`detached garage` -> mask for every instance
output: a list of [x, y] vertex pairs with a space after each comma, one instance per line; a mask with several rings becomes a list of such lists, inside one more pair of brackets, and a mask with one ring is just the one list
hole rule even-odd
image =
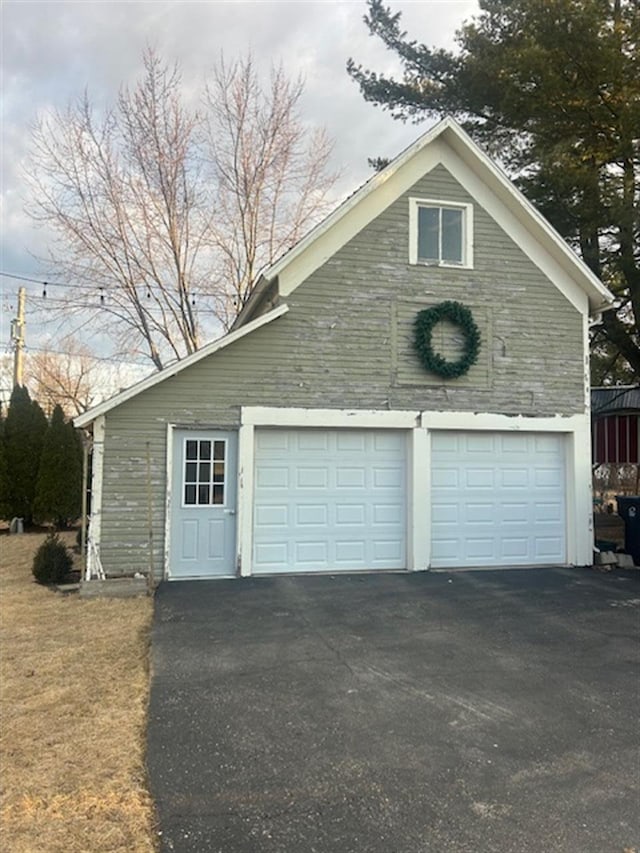
[[269, 262], [228, 334], [75, 419], [93, 433], [93, 472], [88, 577], [101, 567], [112, 577], [139, 571], [163, 579], [276, 576], [288, 573], [415, 571], [461, 567], [586, 565], [592, 560], [591, 448], [588, 385], [588, 333], [590, 317], [607, 309], [614, 297], [453, 120], [445, 119], [373, 177], [281, 258]]

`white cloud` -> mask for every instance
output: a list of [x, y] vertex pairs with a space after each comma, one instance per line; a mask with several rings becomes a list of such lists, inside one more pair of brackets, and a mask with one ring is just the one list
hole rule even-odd
[[[276, 0], [197, 2], [140, 2], [136, 0], [77, 2], [70, 0], [6, 0], [1, 5], [3, 114], [2, 119], [2, 269], [29, 275], [38, 271], [30, 252], [42, 252], [46, 242], [44, 232], [36, 230], [22, 211], [24, 185], [20, 170], [27, 153], [30, 125], [45, 108], [62, 108], [87, 87], [98, 103], [112, 99], [120, 84], [131, 82], [141, 73], [141, 55], [146, 45], [154, 46], [167, 60], [176, 60], [182, 65], [185, 87], [194, 92], [222, 49], [228, 59], [251, 50], [260, 69], [266, 73], [271, 62], [281, 61], [289, 75], [303, 74], [306, 84], [302, 108], [309, 125], [324, 125], [335, 141], [334, 161], [345, 177], [341, 188], [345, 193], [368, 177], [367, 156], [394, 156], [416, 137], [420, 129], [391, 120], [388, 114], [365, 102], [344, 69], [349, 56], [366, 66], [389, 73], [397, 68], [397, 59], [369, 35], [362, 18], [366, 11], [365, 0], [311, 0], [307, 2]], [[456, 28], [477, 10], [477, 0], [388, 0], [392, 8], [403, 12], [402, 24], [412, 38], [434, 45], [451, 47]], [[0, 348], [6, 344], [7, 325], [0, 326]]]

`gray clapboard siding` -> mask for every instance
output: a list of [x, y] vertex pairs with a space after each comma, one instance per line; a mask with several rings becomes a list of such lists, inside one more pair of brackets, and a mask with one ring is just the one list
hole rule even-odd
[[[286, 300], [290, 308], [288, 314], [110, 411], [106, 417], [101, 557], [107, 571], [115, 575], [148, 568], [146, 442], [151, 456], [151, 487], [153, 498], [153, 560], [158, 576], [163, 568], [166, 480], [166, 423], [233, 429], [239, 425], [240, 406], [254, 405], [340, 408], [485, 411], [538, 416], [584, 412], [584, 360], [581, 315], [479, 206], [474, 204], [475, 246], [473, 270], [412, 266], [408, 262], [409, 195], [464, 202], [473, 201], [443, 167], [435, 169], [332, 257]], [[482, 354], [467, 376], [448, 382], [424, 372], [414, 352], [409, 326], [418, 310], [446, 299], [460, 300], [470, 307], [483, 335]]]

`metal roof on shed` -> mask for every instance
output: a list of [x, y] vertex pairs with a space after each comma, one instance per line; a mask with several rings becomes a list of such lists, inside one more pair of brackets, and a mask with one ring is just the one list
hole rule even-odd
[[611, 387], [591, 388], [591, 405], [592, 415], [596, 416], [613, 413], [630, 412], [640, 412], [640, 386], [611, 386]]

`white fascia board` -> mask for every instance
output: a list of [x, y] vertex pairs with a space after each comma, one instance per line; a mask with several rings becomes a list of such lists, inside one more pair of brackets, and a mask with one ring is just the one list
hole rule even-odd
[[196, 352], [137, 383], [79, 416], [73, 420], [76, 427], [85, 427], [91, 423], [97, 418], [132, 398], [167, 379], [176, 375], [185, 369], [235, 342], [250, 333], [283, 315], [289, 310], [287, 304], [283, 304], [217, 340], [207, 345]]
[[408, 411], [325, 409], [284, 408], [255, 406], [257, 407], [241, 407], [241, 425], [250, 425], [258, 427], [287, 427], [383, 429], [412, 429], [418, 425], [420, 413], [416, 411]]

